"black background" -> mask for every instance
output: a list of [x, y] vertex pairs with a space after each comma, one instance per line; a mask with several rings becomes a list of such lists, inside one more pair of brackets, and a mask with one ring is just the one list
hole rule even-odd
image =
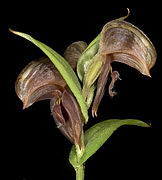
[[[31, 4], [14, 7], [7, 11], [8, 13], [6, 30], [7, 36], [7, 52], [4, 64], [8, 71], [2, 75], [4, 91], [2, 95], [4, 116], [1, 117], [2, 127], [2, 136], [4, 153], [2, 155], [4, 161], [3, 166], [5, 170], [5, 179], [20, 180], [24, 178], [28, 180], [34, 180], [43, 179], [47, 180], [58, 179], [75, 179], [75, 173], [68, 161], [69, 152], [71, 148], [71, 144], [66, 139], [57, 129], [50, 114], [49, 101], [43, 101], [35, 104], [26, 110], [22, 110], [22, 104], [15, 93], [14, 85], [16, 78], [22, 69], [32, 60], [40, 57], [44, 55], [38, 48], [28, 41], [9, 32], [7, 28], [27, 33], [55, 49], [58, 53], [62, 54], [67, 46], [74, 41], [82, 40], [90, 43], [98, 34], [106, 23], [111, 20], [124, 16], [127, 12], [126, 8], [116, 8], [104, 5], [92, 7], [85, 4], [82, 7], [79, 3], [72, 6], [63, 4], [61, 5], [48, 4], [45, 6], [36, 5], [33, 9]], [[156, 65], [151, 70], [152, 79], [142, 75], [137, 71], [125, 65], [118, 63], [114, 63], [113, 68], [118, 70], [122, 79], [115, 84], [115, 89], [119, 94], [112, 99], [106, 92], [99, 109], [97, 118], [94, 119], [90, 118], [89, 123], [84, 127], [87, 129], [96, 123], [107, 119], [116, 118], [136, 118], [152, 124], [151, 128], [130, 127], [127, 126], [119, 128], [110, 138], [99, 151], [86, 162], [85, 179], [110, 179], [110, 175], [114, 179], [118, 179], [117, 177], [128, 179], [133, 178], [147, 178], [153, 175], [155, 180], [158, 176], [159, 170], [161, 135], [160, 131], [161, 117], [161, 75], [160, 71], [161, 63], [161, 54], [160, 50], [161, 44], [161, 29], [157, 24], [161, 12], [154, 8], [130, 8], [131, 14], [127, 20], [141, 29], [152, 41], [156, 48], [158, 56]]]

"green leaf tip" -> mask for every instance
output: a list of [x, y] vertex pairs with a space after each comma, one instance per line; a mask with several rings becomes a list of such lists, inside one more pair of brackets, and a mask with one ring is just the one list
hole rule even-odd
[[88, 120], [88, 109], [86, 104], [83, 98], [81, 90], [81, 86], [79, 81], [75, 73], [72, 68], [66, 60], [59, 54], [51, 48], [45, 44], [35, 39], [29, 35], [21, 32], [15, 31], [9, 28], [9, 31], [24, 38], [28, 40], [34, 44], [42, 50], [49, 58], [58, 70], [64, 79], [74, 95], [80, 106], [82, 113], [84, 117], [85, 122], [89, 121]]
[[14, 34], [18, 35], [30, 41], [32, 41], [32, 37], [31, 36], [21, 32], [15, 31], [9, 28], [9, 31]]
[[14, 33], [14, 32], [11, 28], [7, 29], [12, 33]]

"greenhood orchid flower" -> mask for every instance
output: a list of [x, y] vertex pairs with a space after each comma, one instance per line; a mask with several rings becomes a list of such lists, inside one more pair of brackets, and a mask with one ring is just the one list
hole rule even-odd
[[115, 96], [115, 92], [113, 91], [115, 80], [120, 79], [118, 71], [112, 71], [112, 62], [118, 62], [126, 64], [136, 69], [144, 75], [151, 77], [149, 70], [154, 66], [156, 61], [156, 57], [157, 57], [155, 49], [153, 45], [146, 35], [139, 29], [130, 23], [125, 21], [121, 18], [107, 23], [102, 29], [101, 34], [97, 40], [94, 44], [96, 47], [95, 43], [98, 42], [99, 46], [98, 51], [96, 50], [93, 57], [89, 60], [88, 65], [85, 70], [85, 73], [83, 79], [83, 95], [85, 100], [89, 99], [87, 98], [92, 86], [96, 84], [97, 88], [96, 94], [92, 106], [92, 116], [97, 116], [98, 107], [101, 101], [105, 91], [105, 86], [108, 79], [109, 75], [111, 76], [112, 80], [109, 86], [109, 92], [110, 96]]
[[[74, 144], [81, 145], [82, 123], [82, 114], [79, 106], [76, 100], [73, 96], [66, 83], [59, 72], [55, 67], [48, 57], [43, 57], [29, 63], [23, 70], [18, 77], [16, 81], [15, 87], [18, 97], [22, 100], [23, 104], [23, 109], [24, 109], [30, 106], [35, 102], [43, 100], [50, 99], [50, 106], [53, 117], [56, 124], [58, 128], [65, 136], [68, 139]], [[74, 70], [76, 67], [77, 61], [80, 55], [86, 47], [86, 43], [80, 41], [72, 44], [67, 48], [64, 54], [65, 59], [66, 59]]]

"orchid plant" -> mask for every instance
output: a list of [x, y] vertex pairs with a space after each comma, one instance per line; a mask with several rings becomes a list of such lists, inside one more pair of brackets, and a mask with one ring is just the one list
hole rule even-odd
[[43, 43], [24, 33], [15, 31], [10, 29], [11, 32], [28, 40], [34, 44], [44, 52], [46, 56], [31, 62], [25, 67], [17, 78], [15, 87], [18, 97], [22, 100], [24, 109], [30, 106], [34, 103], [41, 100], [50, 99], [50, 107], [55, 122], [58, 128], [61, 132], [73, 145], [69, 157], [69, 161], [76, 172], [76, 180], [84, 180], [84, 170], [86, 162], [108, 139], [116, 129], [123, 125], [133, 125], [145, 127], [149, 127], [148, 123], [135, 119], [114, 119], [106, 120], [96, 124], [84, 132], [84, 126], [89, 120], [88, 112], [91, 108], [92, 117], [97, 116], [98, 107], [105, 92], [105, 87], [108, 77], [111, 76], [111, 82], [109, 86], [109, 95], [114, 97], [115, 93], [113, 90], [114, 84], [116, 80], [120, 79], [119, 73], [117, 71], [113, 71], [112, 64], [114, 61], [124, 63], [136, 69], [144, 75], [150, 76], [149, 70], [153, 67], [156, 61], [156, 52], [154, 46], [145, 34], [135, 26], [125, 20], [129, 14], [129, 8], [128, 11], [128, 15], [118, 19], [108, 22], [103, 28], [98, 36], [88, 45], [82, 41], [72, 43], [65, 51], [63, 57], [51, 48]]

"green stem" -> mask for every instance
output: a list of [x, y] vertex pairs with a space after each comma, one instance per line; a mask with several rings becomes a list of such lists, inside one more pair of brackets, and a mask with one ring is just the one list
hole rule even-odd
[[[84, 153], [84, 134], [82, 131], [81, 144], [81, 149], [77, 143], [75, 147], [76, 147], [77, 159], [78, 163]], [[83, 164], [79, 166], [78, 165], [75, 169], [76, 173], [76, 180], [84, 180], [84, 165]]]
[[82, 165], [78, 167], [76, 169], [76, 180], [84, 180], [84, 165]]

